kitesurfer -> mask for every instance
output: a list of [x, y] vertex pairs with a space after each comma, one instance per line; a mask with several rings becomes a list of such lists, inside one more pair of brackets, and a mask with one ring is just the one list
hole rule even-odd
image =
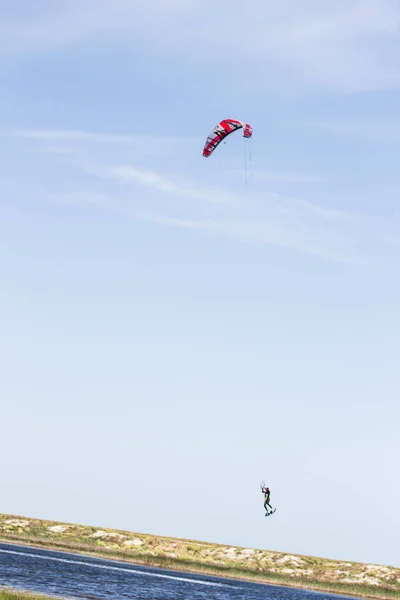
[[[263, 485], [261, 489], [264, 494], [265, 499], [264, 504], [264, 508], [266, 511], [266, 515], [264, 516], [267, 516], [273, 512], [273, 509], [269, 502], [270, 502], [270, 491], [269, 487], [265, 487], [265, 485]], [[271, 508], [270, 509], [270, 512], [269, 512], [267, 507]]]

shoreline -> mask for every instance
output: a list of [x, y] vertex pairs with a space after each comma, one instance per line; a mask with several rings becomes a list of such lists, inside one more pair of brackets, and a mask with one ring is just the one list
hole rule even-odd
[[194, 540], [177, 538], [69, 523], [11, 515], [0, 514], [0, 543], [47, 550], [115, 561], [141, 566], [197, 575], [203, 575], [295, 589], [306, 589], [314, 592], [372, 600], [400, 600], [400, 568], [380, 565], [373, 565], [250, 548], [246, 548]]
[[[193, 575], [207, 575], [224, 579], [231, 579], [270, 586], [283, 587], [294, 589], [303, 589], [323, 594], [334, 595], [338, 597], [345, 597], [364, 598], [367, 600], [380, 600], [391, 599], [396, 596], [390, 595], [369, 595], [361, 592], [349, 591], [335, 591], [322, 583], [290, 583], [282, 581], [270, 579], [264, 576], [257, 577], [256, 575], [250, 574], [236, 575], [227, 573], [223, 574], [207, 566], [203, 569], [185, 568], [181, 566], [174, 568], [171, 566], [166, 567], [141, 561], [125, 558], [118, 558], [99, 552], [92, 552], [80, 550], [76, 550], [72, 551], [66, 548], [59, 546], [45, 543], [41, 544], [24, 543], [20, 541], [11, 540], [0, 536], [0, 543], [27, 548], [49, 550], [83, 557], [96, 558], [129, 564], [136, 566], [167, 570], [176, 573], [185, 573]], [[18, 592], [21, 590], [7, 586], [6, 589]], [[37, 593], [26, 590], [27, 595], [37, 595]], [[54, 598], [50, 596], [41, 595], [46, 598]], [[172, 563], [174, 559], [170, 559]]]

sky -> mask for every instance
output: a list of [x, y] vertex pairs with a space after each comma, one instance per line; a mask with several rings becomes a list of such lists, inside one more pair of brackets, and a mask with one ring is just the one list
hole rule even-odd
[[[400, 6], [397, 0], [247, 0], [38, 0], [0, 1], [0, 361], [2, 512], [13, 514], [331, 558], [400, 566], [400, 484], [398, 479], [400, 402], [400, 226], [398, 157], [400, 148]], [[254, 133], [248, 144], [237, 131], [207, 159], [201, 156], [206, 137], [221, 119], [230, 117], [251, 123]], [[265, 520], [260, 480], [269, 484], [275, 515]]]

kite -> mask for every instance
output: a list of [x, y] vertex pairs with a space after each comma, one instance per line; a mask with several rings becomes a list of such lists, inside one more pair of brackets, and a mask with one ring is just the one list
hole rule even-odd
[[222, 141], [229, 135], [235, 131], [242, 128], [244, 138], [251, 138], [253, 131], [250, 125], [242, 121], [231, 119], [225, 119], [218, 124], [209, 135], [206, 140], [203, 151], [203, 157], [209, 157], [220, 143]]

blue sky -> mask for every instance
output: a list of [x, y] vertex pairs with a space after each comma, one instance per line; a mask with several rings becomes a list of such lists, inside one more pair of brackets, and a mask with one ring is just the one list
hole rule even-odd
[[[2, 422], [2, 511], [12, 513], [351, 560], [399, 565], [398, 549], [400, 532], [398, 467], [400, 288], [399, 133], [399, 4], [388, 0], [342, 0], [325, 6], [317, 0], [182, 1], [75, 0], [0, 2], [0, 118], [2, 159], [0, 217], [0, 334]], [[201, 155], [206, 136], [221, 118], [247, 120], [254, 129], [246, 181], [244, 140], [238, 132], [206, 160]], [[264, 520], [259, 482], [264, 478], [271, 487], [276, 516]]]

